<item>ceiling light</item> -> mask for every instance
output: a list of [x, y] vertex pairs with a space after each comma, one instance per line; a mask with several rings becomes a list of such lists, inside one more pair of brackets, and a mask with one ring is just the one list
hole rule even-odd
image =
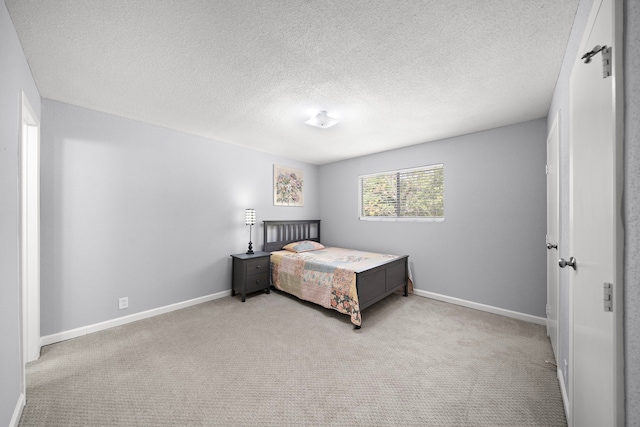
[[327, 112], [323, 110], [319, 112], [304, 123], [320, 128], [328, 128], [338, 123], [338, 119], [328, 116]]

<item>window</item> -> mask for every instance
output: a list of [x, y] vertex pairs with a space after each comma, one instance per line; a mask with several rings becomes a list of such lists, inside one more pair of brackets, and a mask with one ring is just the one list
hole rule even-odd
[[444, 217], [444, 164], [438, 164], [423, 167], [359, 176], [359, 220], [385, 220], [398, 221], [415, 220], [442, 221]]

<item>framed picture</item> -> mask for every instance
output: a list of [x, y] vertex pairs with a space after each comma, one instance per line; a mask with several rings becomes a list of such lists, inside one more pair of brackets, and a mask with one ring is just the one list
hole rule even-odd
[[304, 206], [303, 185], [304, 180], [302, 170], [287, 167], [278, 165], [274, 165], [274, 206]]

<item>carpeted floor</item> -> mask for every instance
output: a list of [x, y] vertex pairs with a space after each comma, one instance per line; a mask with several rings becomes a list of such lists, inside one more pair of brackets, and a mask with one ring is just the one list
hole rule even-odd
[[250, 295], [244, 304], [236, 297], [229, 297], [42, 348], [41, 358], [27, 367], [27, 403], [19, 426], [328, 426], [566, 426], [566, 422], [555, 367], [546, 361], [553, 358], [545, 327], [411, 295], [407, 298], [395, 294], [364, 311], [362, 329], [354, 330], [347, 316], [306, 303], [278, 292]]

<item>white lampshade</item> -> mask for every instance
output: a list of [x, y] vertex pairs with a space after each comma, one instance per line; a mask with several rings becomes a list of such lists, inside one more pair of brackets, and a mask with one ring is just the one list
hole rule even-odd
[[245, 212], [246, 225], [255, 225], [256, 221], [256, 213], [255, 209], [246, 209]]
[[317, 127], [322, 128], [328, 128], [338, 123], [340, 121], [333, 117], [328, 116], [328, 112], [323, 110], [319, 112], [304, 123]]

